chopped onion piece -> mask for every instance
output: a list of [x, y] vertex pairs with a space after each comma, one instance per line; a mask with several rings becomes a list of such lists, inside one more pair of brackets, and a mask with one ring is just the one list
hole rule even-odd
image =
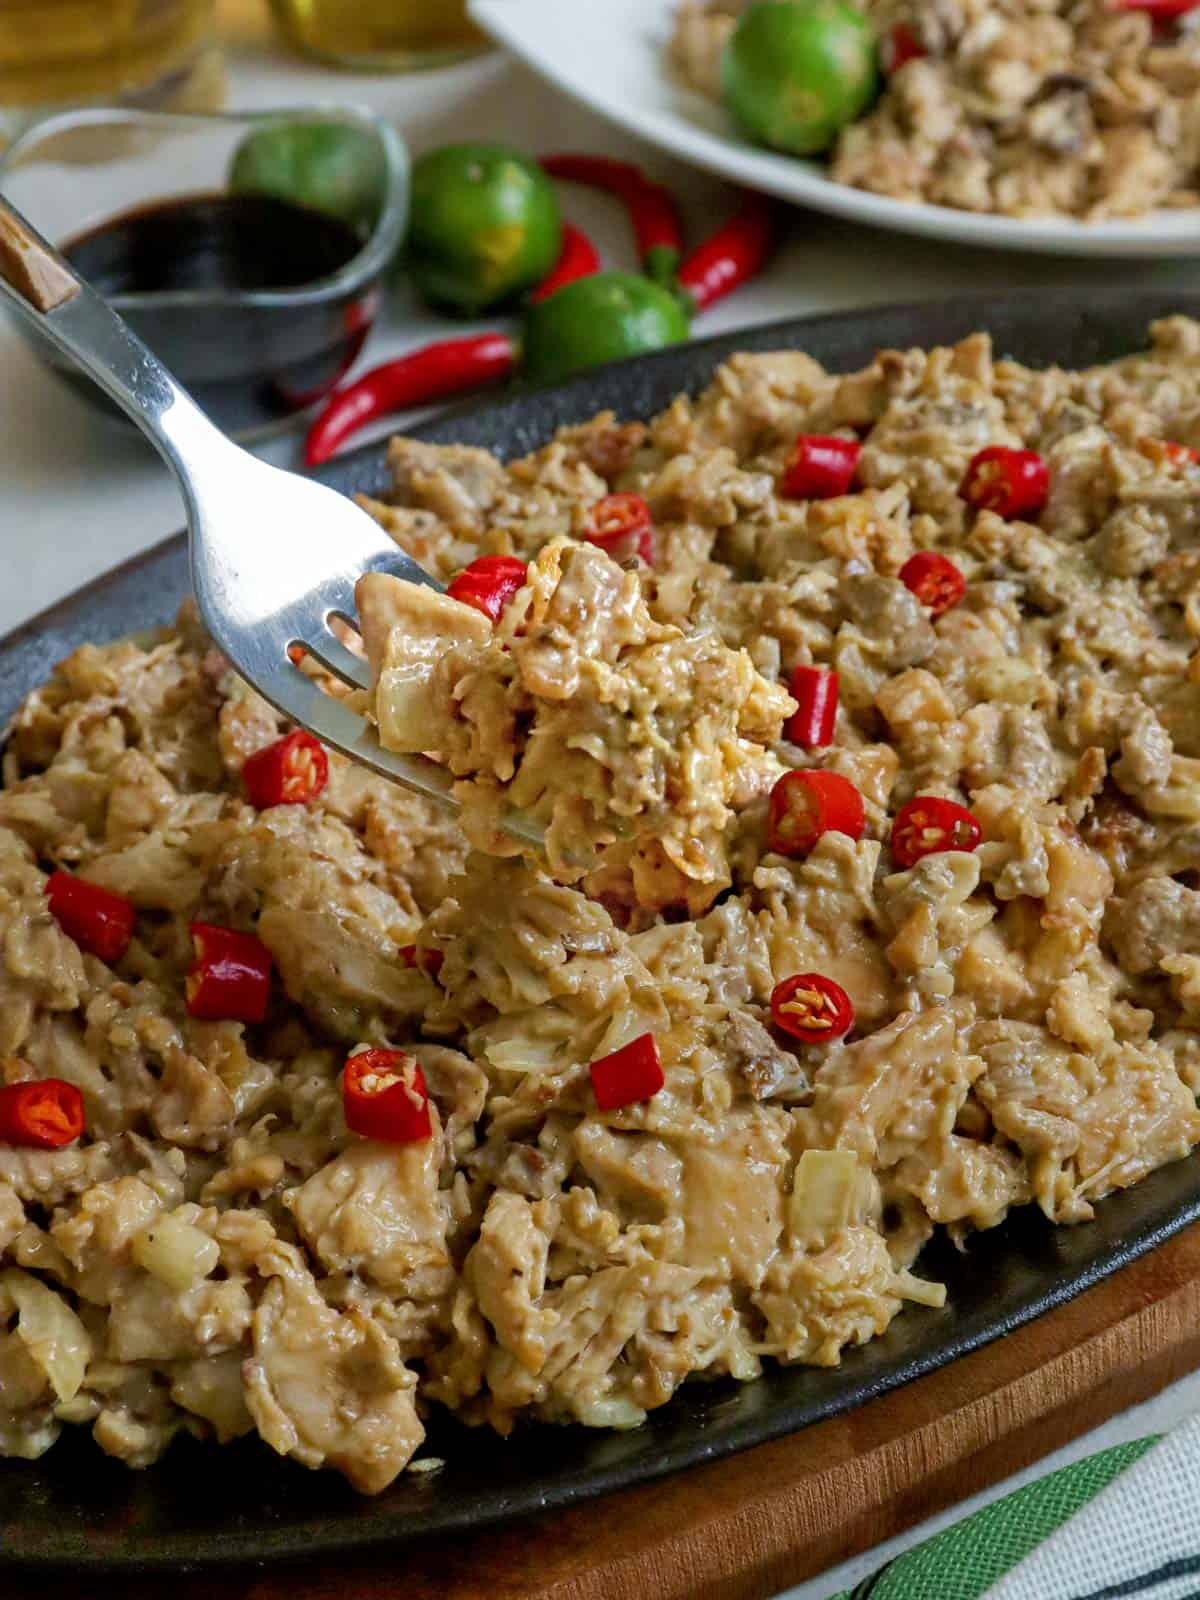
[[131, 1247], [131, 1254], [138, 1264], [169, 1287], [177, 1291], [184, 1291], [213, 1271], [219, 1260], [219, 1247], [212, 1237], [194, 1225], [185, 1213], [189, 1208], [181, 1208], [154, 1221], [137, 1236]]
[[797, 1164], [790, 1201], [789, 1220], [793, 1234], [818, 1237], [829, 1235], [849, 1225], [857, 1211], [859, 1158], [851, 1150], [807, 1150], [802, 1153]]
[[58, 1293], [33, 1275], [18, 1269], [9, 1269], [0, 1274], [0, 1301], [9, 1300], [17, 1311], [16, 1333], [46, 1377], [59, 1401], [71, 1400], [79, 1390], [92, 1352], [91, 1340], [81, 1320]]

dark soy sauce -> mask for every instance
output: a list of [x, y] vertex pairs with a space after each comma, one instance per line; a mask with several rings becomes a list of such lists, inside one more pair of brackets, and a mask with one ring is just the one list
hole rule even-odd
[[62, 252], [83, 277], [104, 296], [187, 291], [255, 291], [297, 288], [331, 275], [350, 261], [363, 245], [359, 234], [343, 219], [267, 195], [214, 193], [173, 198], [118, 214], [62, 246]]

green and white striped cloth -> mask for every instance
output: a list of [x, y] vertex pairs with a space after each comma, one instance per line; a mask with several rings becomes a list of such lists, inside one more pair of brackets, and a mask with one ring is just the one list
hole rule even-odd
[[1085, 1600], [1200, 1600], [1200, 1417], [1194, 1417], [1167, 1434], [1123, 1443], [1060, 1469], [988, 1505], [895, 1559], [836, 1600]]

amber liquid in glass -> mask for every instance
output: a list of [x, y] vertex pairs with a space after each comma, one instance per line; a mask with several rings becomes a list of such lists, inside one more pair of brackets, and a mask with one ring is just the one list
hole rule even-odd
[[[187, 84], [211, 39], [213, 0], [0, 0], [0, 123], [5, 112], [67, 106], [91, 102], [153, 105], [182, 103], [200, 108], [198, 97], [187, 97]], [[208, 95], [208, 110], [219, 96], [219, 88]]]
[[287, 37], [304, 49], [324, 59], [351, 66], [400, 69], [439, 64], [477, 52], [487, 41], [466, 16], [466, 0], [269, 0], [273, 11]]

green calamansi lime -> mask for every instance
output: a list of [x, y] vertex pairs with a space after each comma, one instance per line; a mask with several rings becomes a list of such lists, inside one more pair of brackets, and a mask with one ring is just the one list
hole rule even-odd
[[863, 16], [844, 0], [757, 0], [746, 9], [725, 48], [721, 62], [725, 105], [753, 138], [798, 156], [827, 151], [843, 127], [861, 116], [875, 100], [879, 85], [875, 36]]
[[612, 271], [591, 275], [565, 285], [548, 298], [529, 307], [524, 320], [522, 375], [536, 382], [554, 382], [580, 370], [678, 343], [689, 336], [689, 317], [677, 297], [661, 286], [635, 274]]
[[463, 143], [428, 152], [414, 164], [407, 257], [410, 273], [420, 293], [433, 304], [471, 316], [510, 300], [542, 280], [557, 261], [561, 243], [561, 224], [557, 200], [551, 183], [538, 166], [516, 150], [499, 144]]
[[228, 187], [236, 193], [263, 193], [339, 217], [366, 233], [373, 227], [384, 205], [387, 178], [385, 157], [377, 141], [367, 132], [343, 122], [281, 121], [252, 131], [236, 148], [229, 170]]

